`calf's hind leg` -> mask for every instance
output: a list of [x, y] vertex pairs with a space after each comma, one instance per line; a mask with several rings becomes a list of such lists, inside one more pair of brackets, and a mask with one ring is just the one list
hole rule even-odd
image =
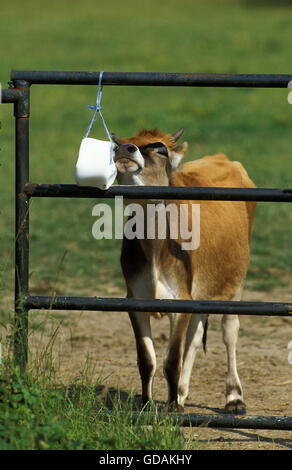
[[183, 364], [179, 381], [178, 401], [179, 405], [183, 408], [186, 399], [188, 395], [190, 378], [197, 351], [202, 344], [202, 340], [204, 335], [204, 330], [208, 315], [202, 314], [204, 315], [192, 314], [190, 316], [189, 325], [187, 331], [185, 343], [183, 360]]

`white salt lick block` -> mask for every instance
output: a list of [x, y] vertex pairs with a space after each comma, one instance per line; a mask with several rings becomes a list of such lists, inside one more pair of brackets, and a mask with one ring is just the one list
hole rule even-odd
[[104, 141], [88, 137], [83, 139], [80, 146], [75, 175], [77, 185], [82, 186], [89, 186], [96, 187], [103, 190], [108, 189], [114, 182], [117, 172], [116, 166], [113, 159], [114, 155], [114, 147], [112, 143], [108, 141]]

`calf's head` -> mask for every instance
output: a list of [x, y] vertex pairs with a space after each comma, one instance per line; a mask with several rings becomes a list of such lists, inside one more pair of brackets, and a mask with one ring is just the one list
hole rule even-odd
[[117, 169], [117, 179], [119, 184], [133, 185], [154, 186], [168, 186], [171, 172], [178, 169], [182, 163], [183, 158], [187, 148], [187, 144], [185, 141], [181, 146], [176, 146], [176, 142], [182, 134], [184, 129], [182, 127], [174, 134], [163, 133], [157, 129], [151, 130], [142, 130], [132, 138], [120, 139], [114, 133], [112, 137], [117, 145], [115, 156], [115, 161]]

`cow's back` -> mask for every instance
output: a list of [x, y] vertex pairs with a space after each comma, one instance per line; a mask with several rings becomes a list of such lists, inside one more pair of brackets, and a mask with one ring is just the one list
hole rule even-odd
[[[249, 245], [256, 206], [256, 202], [226, 201], [183, 201], [189, 203], [189, 221], [191, 217], [191, 207], [193, 203], [200, 204], [200, 245], [198, 249], [190, 253], [192, 261], [194, 277], [193, 282], [194, 296], [200, 298], [231, 298], [235, 295], [238, 288], [244, 279], [249, 263]], [[173, 173], [171, 179], [171, 186], [216, 187], [236, 187], [241, 188], [255, 187], [242, 165], [238, 162], [231, 162], [225, 154], [217, 154], [212, 156], [207, 156], [195, 161], [188, 162], [184, 165], [183, 170]]]

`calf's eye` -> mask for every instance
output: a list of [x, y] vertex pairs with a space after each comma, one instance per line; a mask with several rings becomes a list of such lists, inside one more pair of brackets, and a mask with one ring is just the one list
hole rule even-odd
[[166, 147], [164, 146], [160, 146], [162, 147], [159, 147], [156, 149], [158, 153], [167, 157], [169, 156], [168, 153], [168, 151]]
[[168, 151], [165, 145], [160, 142], [157, 142], [153, 143], [139, 147], [140, 151], [142, 152], [148, 149], [155, 149], [157, 153], [158, 153], [167, 157], [169, 157]]

